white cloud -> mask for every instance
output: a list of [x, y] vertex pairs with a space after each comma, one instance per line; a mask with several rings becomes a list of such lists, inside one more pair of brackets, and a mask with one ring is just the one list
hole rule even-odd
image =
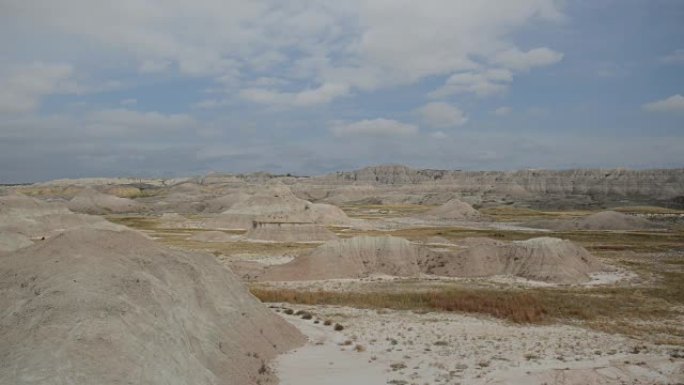
[[136, 105], [137, 103], [137, 99], [133, 98], [127, 98], [129, 99], [124, 99], [120, 101], [120, 104], [123, 106], [127, 106]]
[[515, 48], [505, 36], [522, 25], [537, 19], [557, 19], [560, 15], [553, 1], [537, 0], [494, 1], [438, 0], [420, 2], [375, 0], [363, 2], [358, 14], [362, 28], [359, 41], [352, 46], [352, 51], [361, 59], [356, 68], [370, 74], [370, 80], [380, 83], [401, 84], [410, 83], [431, 75], [445, 75], [467, 70], [472, 70], [489, 61], [497, 51]]
[[109, 109], [107, 110], [99, 110], [88, 113], [84, 119], [84, 125], [88, 134], [99, 136], [109, 136], [116, 137], [133, 135], [132, 136], [159, 134], [166, 134], [176, 132], [185, 129], [191, 129], [195, 127], [197, 123], [193, 118], [185, 114], [172, 114], [168, 115], [157, 112], [142, 112], [126, 109]]
[[645, 110], [653, 112], [684, 112], [684, 98], [681, 94], [677, 94], [665, 99], [647, 103], [642, 106]]
[[443, 86], [430, 93], [430, 97], [435, 98], [442, 98], [459, 93], [472, 93], [479, 97], [483, 97], [500, 94], [506, 91], [509, 83], [513, 81], [513, 76], [510, 71], [503, 69], [493, 69], [478, 73], [470, 72], [459, 73], [452, 75], [448, 78]]
[[139, 66], [139, 71], [142, 73], [154, 73], [163, 72], [169, 69], [172, 63], [168, 60], [161, 60], [145, 59]]
[[445, 128], [459, 126], [465, 124], [468, 120], [464, 113], [459, 108], [443, 102], [433, 102], [425, 105], [418, 110], [423, 121], [428, 125], [432, 127]]
[[343, 84], [325, 83], [319, 87], [298, 92], [281, 92], [269, 89], [253, 88], [244, 89], [240, 92], [240, 96], [244, 99], [257, 103], [285, 107], [305, 107], [328, 103], [333, 99], [347, 94], [349, 91], [349, 87]]
[[418, 127], [414, 125], [402, 123], [394, 120], [380, 118], [378, 119], [366, 120], [350, 123], [346, 123], [337, 122], [329, 129], [335, 136], [340, 137], [373, 136], [408, 136], [418, 134]]
[[494, 110], [493, 113], [498, 116], [504, 116], [508, 115], [512, 112], [512, 108], [507, 106], [503, 106]]
[[252, 85], [256, 87], [268, 87], [283, 86], [288, 84], [288, 81], [284, 79], [273, 77], [260, 77], [251, 82]]
[[447, 78], [444, 85], [429, 94], [434, 98], [442, 98], [459, 93], [472, 93], [479, 97], [486, 97], [504, 93], [513, 79], [513, 71], [528, 71], [535, 67], [551, 65], [561, 60], [564, 55], [547, 48], [538, 48], [525, 52], [514, 47], [495, 53], [489, 61], [495, 66], [491, 68], [481, 67], [468, 71], [456, 73]]
[[667, 55], [664, 56], [660, 58], [660, 62], [667, 64], [684, 64], [684, 49], [677, 49]]
[[226, 99], [206, 99], [193, 104], [194, 109], [195, 108], [202, 109], [213, 109], [225, 107], [229, 105], [230, 105], [230, 101]]
[[[487, 77], [491, 69], [504, 68], [520, 71], [558, 61], [562, 55], [548, 48], [536, 48], [523, 53], [513, 42], [512, 35], [522, 27], [539, 20], [554, 21], [562, 19], [559, 2], [552, 0], [511, 0], [503, 2], [495, 0], [434, 0], [418, 2], [377, 0], [341, 2], [330, 2], [322, 0], [288, 2], [235, 0], [220, 1], [208, 0], [161, 2], [154, 0], [95, 2], [87, 0], [63, 0], [57, 8], [46, 2], [13, 2], [2, 11], [18, 23], [27, 23], [65, 42], [84, 40], [99, 48], [110, 57], [125, 56], [123, 62], [135, 62], [140, 72], [177, 71], [186, 75], [211, 77], [231, 93], [240, 88], [245, 98], [261, 103], [295, 106], [310, 106], [329, 102], [355, 90], [368, 90], [414, 83], [430, 76], [448, 76], [465, 72]], [[472, 92], [482, 95], [499, 94], [511, 80], [502, 82], [490, 80], [473, 86]], [[274, 77], [295, 83], [286, 90], [275, 85], [253, 85], [251, 78]]]
[[447, 139], [449, 136], [445, 133], [442, 131], [436, 131], [429, 134], [431, 138], [439, 140]]
[[494, 56], [493, 61], [496, 64], [512, 70], [521, 71], [527, 71], [535, 67], [546, 66], [557, 63], [562, 60], [563, 54], [545, 47], [541, 47], [524, 52], [516, 48], [512, 48], [498, 53]]
[[67, 93], [77, 91], [75, 84], [69, 80], [72, 76], [73, 68], [66, 64], [51, 64], [35, 63], [24, 68], [17, 68], [0, 75], [0, 112], [9, 113], [23, 113], [35, 110], [38, 106], [42, 97], [57, 93]]

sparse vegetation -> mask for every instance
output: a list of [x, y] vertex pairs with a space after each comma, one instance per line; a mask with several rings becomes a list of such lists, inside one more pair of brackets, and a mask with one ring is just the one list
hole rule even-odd
[[364, 308], [421, 309], [452, 311], [459, 311], [486, 314], [520, 323], [539, 323], [546, 320], [548, 311], [544, 307], [534, 296], [524, 292], [472, 291], [460, 291], [452, 290], [417, 293], [364, 293], [319, 291], [275, 290], [259, 288], [253, 288], [252, 293], [265, 302], [283, 302], [313, 305], [326, 304], [343, 305]]
[[587, 211], [540, 211], [526, 208], [507, 206], [497, 206], [493, 207], [487, 207], [479, 209], [481, 213], [497, 221], [507, 222], [512, 221], [517, 221], [541, 219], [570, 218], [584, 216], [592, 213]]
[[361, 308], [384, 308], [400, 310], [435, 311], [452, 311], [487, 315], [518, 323], [580, 322], [589, 327], [603, 331], [650, 338], [658, 343], [679, 344], [684, 343], [684, 328], [675, 324], [653, 325], [647, 321], [675, 319], [681, 315], [678, 310], [684, 302], [684, 270], [678, 267], [665, 269], [662, 264], [643, 262], [639, 266], [646, 273], [657, 273], [660, 278], [657, 283], [637, 290], [631, 287], [557, 288], [536, 288], [499, 290], [490, 288], [444, 287], [434, 287], [428, 290], [418, 290], [414, 288], [415, 281], [407, 281], [408, 288], [401, 289], [401, 283], [391, 282], [382, 290], [360, 292], [350, 291], [338, 292], [252, 287], [252, 293], [265, 302], [283, 302], [313, 305], [340, 305]]
[[421, 214], [428, 211], [435, 206], [411, 204], [395, 204], [391, 205], [375, 204], [347, 204], [339, 206], [349, 217], [365, 219], [375, 219], [387, 217], [403, 217]]
[[301, 316], [302, 319], [309, 320], [313, 318], [313, 315], [309, 312], [303, 312]]

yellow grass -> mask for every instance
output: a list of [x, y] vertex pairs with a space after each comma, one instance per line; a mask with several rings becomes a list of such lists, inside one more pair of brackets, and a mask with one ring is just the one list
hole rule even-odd
[[487, 207], [479, 209], [479, 211], [494, 220], [502, 222], [508, 222], [527, 221], [541, 219], [559, 219], [574, 218], [592, 214], [592, 211], [541, 211], [527, 208], [523, 208], [508, 206], [496, 206], [494, 207]]
[[349, 204], [339, 206], [349, 217], [365, 219], [377, 219], [382, 218], [415, 216], [426, 212], [436, 206], [409, 204], [398, 204], [384, 205], [362, 204]]

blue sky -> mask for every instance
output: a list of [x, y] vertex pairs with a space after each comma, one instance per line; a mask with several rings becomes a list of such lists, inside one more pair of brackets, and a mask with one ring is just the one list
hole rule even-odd
[[399, 163], [417, 167], [482, 170], [532, 168], [622, 167], [639, 168], [684, 167], [684, 0], [513, 0], [507, 1], [425, 0], [276, 1], [216, 0], [126, 0], [110, 2], [88, 0], [36, 1], [0, 0], [0, 184], [70, 177], [109, 176], [174, 176], [212, 172], [245, 172], [262, 170], [280, 173], [315, 174], [382, 163]]

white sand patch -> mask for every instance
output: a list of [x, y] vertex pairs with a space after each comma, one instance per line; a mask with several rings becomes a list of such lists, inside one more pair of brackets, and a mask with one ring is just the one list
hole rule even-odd
[[[602, 333], [565, 325], [536, 326], [516, 325], [492, 319], [440, 312], [421, 314], [405, 311], [365, 310], [342, 307], [295, 306], [313, 313], [315, 318], [331, 319], [344, 325], [344, 331], [336, 332], [329, 326], [314, 325], [312, 320], [297, 319], [293, 316], [284, 316], [313, 340], [306, 348], [293, 356], [281, 356], [276, 367], [284, 384], [374, 384], [376, 376], [354, 382], [356, 368], [362, 373], [375, 373], [376, 368], [383, 370], [385, 383], [406, 384], [543, 384], [614, 384], [627, 383], [656, 384], [682, 382], [684, 374], [684, 359], [669, 357], [673, 347], [652, 345], [622, 336]], [[326, 365], [333, 360], [341, 366], [357, 365], [351, 370], [326, 370]], [[306, 382], [309, 377], [309, 370], [329, 382]], [[360, 353], [353, 349], [358, 343], [366, 350]], [[344, 340], [352, 341], [348, 346], [335, 345]], [[319, 350], [315, 350], [316, 343], [321, 343]]]
[[247, 261], [260, 263], [260, 264], [269, 266], [274, 265], [279, 265], [288, 263], [294, 260], [294, 256], [288, 255], [268, 255], [246, 254], [234, 254], [231, 256], [231, 260], [240, 261]]
[[321, 323], [317, 324], [292, 316], [285, 316], [285, 319], [292, 323], [308, 338], [309, 342], [302, 347], [280, 356], [273, 364], [276, 374], [280, 380], [280, 385], [347, 385], [352, 384], [383, 385], [387, 383], [388, 377], [380, 364], [369, 360], [368, 354], [357, 352], [351, 349], [344, 349], [340, 346], [346, 339], [345, 335], [335, 331], [329, 326], [325, 326]]
[[442, 220], [476, 220], [481, 218], [483, 216], [469, 204], [457, 199], [452, 199], [440, 206], [432, 209], [425, 213], [424, 216], [428, 218], [436, 218]]
[[265, 257], [262, 257], [258, 259], [255, 260], [255, 261], [264, 265], [270, 266], [275, 265], [280, 265], [288, 263], [294, 260], [294, 256], [269, 256]]
[[551, 287], [558, 286], [558, 284], [550, 282], [538, 281], [528, 279], [521, 277], [506, 275], [500, 276], [495, 276], [483, 279], [491, 282], [505, 284], [514, 286], [533, 287]]
[[640, 277], [635, 273], [625, 269], [617, 269], [613, 271], [602, 271], [591, 273], [590, 274], [591, 281], [584, 283], [584, 286], [593, 286], [608, 285], [626, 281], [632, 281], [637, 279]]

